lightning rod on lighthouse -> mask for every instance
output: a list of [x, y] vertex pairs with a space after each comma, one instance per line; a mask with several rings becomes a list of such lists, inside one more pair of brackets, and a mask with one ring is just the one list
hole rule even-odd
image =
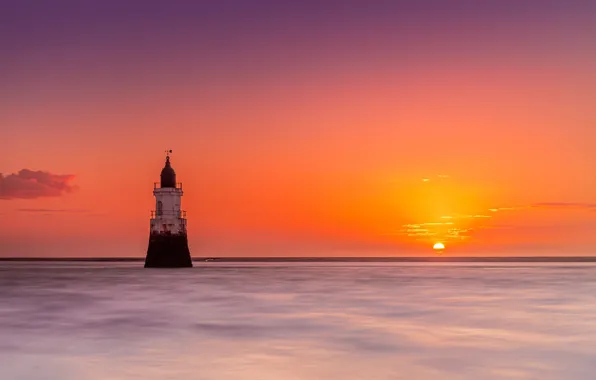
[[188, 245], [186, 212], [181, 210], [182, 184], [176, 182], [176, 174], [170, 163], [170, 154], [173, 150], [167, 150], [165, 165], [161, 172], [159, 185], [155, 182], [153, 192], [156, 202], [155, 210], [151, 212], [149, 244], [145, 262], [145, 268], [163, 268], [192, 267], [190, 252]]

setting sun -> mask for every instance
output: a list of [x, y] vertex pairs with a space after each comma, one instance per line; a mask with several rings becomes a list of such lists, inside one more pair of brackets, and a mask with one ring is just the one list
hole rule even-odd
[[440, 251], [444, 249], [445, 249], [445, 247], [443, 243], [438, 242], [434, 244], [433, 249], [436, 250]]

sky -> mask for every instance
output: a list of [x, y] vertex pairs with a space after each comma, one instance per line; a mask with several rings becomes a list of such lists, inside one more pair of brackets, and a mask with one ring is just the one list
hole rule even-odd
[[501, 0], [331, 1], [180, 1], [84, 0], [72, 1], [0, 0], [0, 256], [97, 256], [144, 257], [148, 243], [150, 210], [154, 209], [153, 182], [158, 181], [167, 148], [172, 150], [172, 165], [184, 187], [183, 208], [187, 211], [190, 248], [193, 256], [429, 256], [436, 241], [445, 243], [444, 255], [463, 256], [504, 255], [596, 255], [596, 150], [592, 149], [596, 138], [596, 3], [592, 1]]

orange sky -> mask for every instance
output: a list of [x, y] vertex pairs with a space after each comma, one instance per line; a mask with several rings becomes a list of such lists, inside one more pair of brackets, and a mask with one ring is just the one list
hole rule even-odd
[[[59, 14], [15, 8], [11, 39], [0, 39], [11, 59], [0, 64], [0, 80], [5, 83], [0, 114], [3, 146], [0, 197], [0, 256], [145, 256], [150, 212], [153, 208], [152, 183], [158, 180], [166, 149], [173, 149], [172, 163], [185, 190], [182, 207], [188, 211], [190, 245], [193, 256], [429, 255], [434, 241], [444, 241], [449, 255], [590, 255], [596, 240], [596, 181], [594, 176], [596, 129], [596, 89], [594, 29], [594, 7], [574, 5], [547, 8], [528, 0], [526, 12], [507, 1], [500, 5], [452, 9], [439, 13], [411, 6], [388, 10], [386, 5], [371, 6], [363, 15], [356, 5], [334, 12], [304, 5], [296, 9], [255, 7], [239, 21], [214, 5], [215, 21], [199, 27], [184, 15], [198, 10], [174, 6], [165, 13], [149, 7], [146, 13], [81, 8], [65, 22]], [[53, 184], [24, 182], [16, 173], [23, 169], [75, 177], [71, 180], [55, 177]], [[38, 185], [33, 196], [23, 188]]]

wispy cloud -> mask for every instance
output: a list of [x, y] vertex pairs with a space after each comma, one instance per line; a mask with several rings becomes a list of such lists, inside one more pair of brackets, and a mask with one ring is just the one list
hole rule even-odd
[[111, 214], [107, 212], [99, 212], [94, 210], [88, 209], [80, 209], [74, 208], [70, 209], [46, 208], [18, 208], [16, 209], [10, 210], [8, 214], [12, 214], [12, 215], [21, 213], [28, 214], [32, 216], [56, 216], [77, 215], [81, 217], [103, 217]]
[[596, 210], [596, 204], [590, 203], [566, 202], [541, 202], [528, 205], [519, 206], [503, 207], [492, 208], [488, 210], [494, 213], [506, 211], [526, 210], [531, 209], [560, 209], [589, 210]]
[[440, 217], [443, 219], [485, 219], [492, 218], [492, 216], [491, 215], [477, 214], [465, 215], [467, 214], [456, 214], [449, 216], [449, 215]]
[[[512, 225], [500, 224], [495, 224], [493, 220], [501, 213], [523, 210], [562, 209], [575, 210], [596, 211], [596, 203], [566, 202], [541, 202], [526, 205], [504, 206], [494, 207], [471, 214], [461, 214], [455, 213], [441, 216], [434, 220], [426, 220], [402, 225], [397, 235], [405, 236], [416, 241], [427, 241], [432, 240], [445, 242], [457, 240], [466, 240], [471, 238], [475, 232], [485, 229], [510, 229], [516, 227]], [[438, 175], [439, 178], [448, 178], [448, 175]], [[422, 180], [427, 182], [432, 180], [427, 177]]]
[[[446, 179], [450, 178], [450, 176], [445, 174], [438, 174], [440, 175], [436, 175], [434, 178], [442, 179]], [[430, 182], [432, 178], [430, 177], [425, 177], [421, 179], [423, 180], [421, 181], [426, 182]]]
[[453, 239], [462, 240], [468, 238], [472, 228], [465, 228], [457, 227], [454, 221], [448, 221], [446, 222], [429, 222], [410, 224], [405, 224], [399, 232], [399, 234], [408, 236], [417, 240], [425, 240], [431, 237], [439, 237], [444, 240], [449, 239]]
[[87, 213], [91, 212], [90, 210], [82, 209], [57, 209], [37, 208], [23, 208], [15, 210], [19, 212], [40, 213]]
[[46, 197], [57, 197], [73, 191], [77, 188], [69, 183], [76, 177], [72, 174], [60, 175], [42, 171], [34, 171], [27, 169], [22, 169], [17, 173], [13, 173], [5, 176], [0, 172], [0, 199], [32, 199]]
[[530, 206], [533, 208], [558, 208], [556, 209], [564, 208], [569, 209], [592, 210], [596, 210], [596, 204], [588, 203], [584, 203], [562, 202], [545, 202], [541, 203], [537, 203]]

